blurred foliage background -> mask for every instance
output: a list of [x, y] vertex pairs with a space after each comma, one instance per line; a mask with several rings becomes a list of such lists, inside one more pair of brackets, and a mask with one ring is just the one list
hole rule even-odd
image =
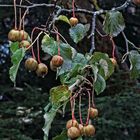
[[[21, 88], [13, 89], [13, 86], [9, 78], [8, 72], [11, 65], [10, 59], [9, 42], [7, 38], [8, 31], [13, 27], [14, 19], [13, 20], [14, 14], [13, 8], [5, 8], [0, 7], [0, 140], [43, 140], [43, 133], [42, 128], [44, 124], [43, 115], [44, 111], [43, 109], [48, 102], [49, 90], [50, 88], [59, 84], [59, 79], [55, 80], [55, 72], [50, 72], [47, 77], [43, 78], [39, 78], [32, 74], [26, 71], [24, 67], [24, 62], [22, 62], [18, 75], [17, 80], [17, 86]], [[118, 59], [119, 66], [116, 70], [114, 74], [107, 82], [107, 89], [100, 96], [96, 96], [95, 102], [97, 107], [99, 110], [99, 117], [94, 121], [96, 129], [96, 137], [90, 139], [100, 140], [139, 140], [140, 136], [140, 85], [139, 80], [134, 80], [130, 79], [129, 74], [126, 67], [130, 65], [120, 66], [122, 65]], [[125, 33], [129, 40], [139, 47], [140, 47], [140, 7], [131, 4], [128, 8], [122, 11], [125, 19], [126, 25]], [[41, 7], [37, 8], [31, 9], [25, 20], [25, 28], [30, 34], [33, 27], [45, 24], [51, 10], [46, 8]], [[66, 111], [66, 115], [62, 117], [61, 111], [57, 113], [55, 120], [53, 123], [52, 128], [50, 132], [50, 140], [55, 136], [61, 133], [61, 132], [65, 126], [66, 122], [70, 117], [69, 104]], [[120, 5], [126, 0], [98, 0], [99, 7], [106, 9], [110, 9], [111, 7]], [[111, 48], [108, 40], [104, 40], [97, 37], [97, 45], [97, 50], [110, 53], [111, 52]], [[121, 35], [114, 39], [115, 41], [121, 56], [125, 51], [125, 47], [124, 42]], [[81, 3], [80, 0], [76, 0], [77, 5], [88, 9], [92, 8], [92, 0], [87, 0]], [[89, 43], [87, 40], [86, 44], [81, 42], [76, 49], [80, 52], [86, 52], [88, 49]], [[81, 15], [77, 15], [82, 23], [89, 22], [91, 21], [91, 17], [86, 17], [87, 21], [85, 20], [85, 16]], [[12, 0], [0, 0], [0, 4], [12, 4]], [[68, 27], [62, 23], [61, 22], [58, 26], [63, 28], [63, 34]], [[30, 2], [37, 3], [46, 3], [46, 0], [33, 0]], [[68, 0], [62, 0], [62, 4], [65, 4], [72, 1]], [[66, 39], [70, 40], [69, 38], [66, 34]], [[83, 138], [86, 140], [91, 140], [88, 138]], [[44, 61], [47, 65], [50, 63]], [[83, 109], [83, 116], [85, 116], [84, 111]], [[24, 4], [28, 3], [25, 0]], [[74, 46], [73, 42], [70, 43]], [[44, 54], [41, 55], [44, 57]], [[29, 53], [27, 56], [31, 54]], [[85, 100], [86, 103], [86, 97]]]

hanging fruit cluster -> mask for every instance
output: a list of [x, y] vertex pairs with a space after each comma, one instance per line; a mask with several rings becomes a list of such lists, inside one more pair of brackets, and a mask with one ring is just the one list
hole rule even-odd
[[[24, 47], [25, 49], [29, 49], [28, 48], [31, 44], [30, 40], [29, 35], [24, 29], [24, 14], [22, 18], [21, 16], [21, 7], [19, 10], [19, 27], [17, 27], [17, 13], [16, 4], [16, 0], [14, 0], [14, 4], [15, 18], [15, 26], [13, 30], [12, 28], [8, 34], [8, 39], [13, 42], [19, 42], [19, 48]], [[20, 3], [21, 6], [22, 2], [22, 0]]]
[[[73, 94], [70, 99], [71, 107], [71, 109], [72, 119], [67, 122], [66, 126], [67, 132], [67, 136], [72, 139], [79, 138], [77, 137], [84, 136], [91, 137], [95, 135], [95, 128], [93, 124], [92, 126], [90, 119], [95, 119], [98, 115], [98, 111], [96, 107], [95, 108], [94, 98], [93, 85], [94, 80], [91, 76], [87, 76], [84, 81], [80, 85], [73, 93]], [[84, 96], [88, 97], [88, 103], [87, 116], [86, 123], [83, 122], [82, 115], [82, 111], [81, 107], [82, 101], [82, 96]], [[79, 101], [79, 105], [78, 109], [79, 115], [79, 124], [75, 117], [75, 107], [76, 101]]]

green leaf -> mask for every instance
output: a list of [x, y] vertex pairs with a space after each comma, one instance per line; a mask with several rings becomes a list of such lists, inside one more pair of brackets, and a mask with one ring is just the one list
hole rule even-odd
[[[58, 42], [54, 40], [55, 39], [49, 36], [50, 35], [45, 35], [42, 40], [42, 46], [41, 46], [43, 51], [46, 53], [51, 54], [49, 55], [53, 56], [58, 54]], [[61, 56], [65, 59], [72, 59], [72, 55], [73, 55], [72, 53], [72, 49], [70, 45], [62, 42], [59, 43], [61, 44], [59, 44]]]
[[75, 43], [77, 43], [83, 39], [87, 34], [88, 31], [90, 27], [89, 24], [85, 25], [81, 24], [77, 24], [76, 26], [70, 28], [69, 31], [71, 37]]
[[87, 63], [87, 61], [84, 55], [79, 53], [77, 53], [73, 59], [71, 65], [71, 67], [68, 72], [62, 73], [64, 74], [60, 75], [60, 79], [62, 84], [70, 85], [74, 83], [77, 79], [77, 75], [81, 74], [80, 73], [80, 71]]
[[72, 60], [64, 59], [64, 62], [62, 66], [60, 67], [62, 68], [57, 69], [57, 73], [56, 77], [57, 77], [65, 73], [69, 72], [72, 68]]
[[57, 135], [57, 136], [52, 139], [54, 140], [68, 140], [67, 134], [67, 130], [63, 130], [60, 135]]
[[103, 28], [105, 32], [111, 36], [116, 36], [121, 32], [124, 30], [125, 26], [124, 18], [123, 18], [122, 14], [118, 11], [110, 11], [112, 12], [108, 12], [106, 13], [106, 17], [104, 23], [104, 27]]
[[63, 103], [67, 100], [68, 100], [68, 99], [71, 95], [71, 91], [67, 88], [69, 87], [65, 85], [62, 85], [55, 87], [50, 90], [50, 93], [51, 101], [53, 105], [57, 105]]
[[66, 59], [71, 60], [72, 58], [72, 54], [73, 56], [72, 51], [72, 49], [70, 45], [65, 43], [60, 43], [60, 51], [61, 55], [64, 59], [65, 61]]
[[89, 59], [89, 64], [93, 65], [97, 65], [99, 70], [99, 72], [98, 73], [103, 77], [106, 79], [109, 78], [114, 71], [114, 66], [111, 61], [108, 55], [109, 54], [99, 52], [95, 52], [92, 56], [90, 60]]
[[42, 40], [42, 46], [41, 46], [43, 51], [53, 56], [54, 54], [55, 56], [58, 52], [58, 47], [57, 42], [53, 39], [55, 38], [50, 37], [49, 35], [45, 35]]
[[48, 140], [49, 132], [50, 128], [51, 130], [51, 125], [55, 117], [57, 112], [60, 107], [61, 106], [52, 106], [52, 107], [47, 113], [46, 111], [44, 115], [45, 123], [45, 124], [43, 128], [44, 134], [44, 140]]
[[98, 95], [105, 90], [106, 86], [106, 83], [104, 78], [99, 74], [97, 74], [97, 79], [95, 83], [94, 82], [94, 87], [97, 95]]
[[73, 63], [78, 64], [84, 65], [87, 64], [87, 61], [84, 55], [80, 53], [77, 53], [73, 59]]
[[12, 53], [12, 54], [17, 50], [19, 49], [19, 42], [12, 42], [10, 46], [10, 50]]
[[[14, 52], [12, 56], [11, 57], [11, 61], [13, 65], [12, 66], [9, 71], [9, 73], [11, 81], [15, 83], [18, 70], [20, 64], [25, 55], [25, 49], [23, 48], [18, 49], [16, 51], [16, 49], [12, 49], [12, 52]], [[15, 46], [17, 45], [15, 45], [13, 48], [15, 47], [16, 48]]]
[[69, 24], [70, 26], [69, 18], [68, 20], [67, 16], [63, 15], [61, 15], [56, 19], [59, 20], [60, 20]]
[[132, 50], [134, 51], [130, 51], [129, 57], [130, 65], [131, 63], [130, 70], [130, 74], [131, 78], [139, 78], [140, 76], [140, 55], [138, 51]]

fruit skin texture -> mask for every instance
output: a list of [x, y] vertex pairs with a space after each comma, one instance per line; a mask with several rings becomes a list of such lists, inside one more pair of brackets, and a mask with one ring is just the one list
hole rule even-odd
[[69, 128], [67, 132], [67, 136], [72, 139], [74, 139], [80, 137], [80, 130], [76, 127], [72, 127], [70, 128]]
[[30, 71], [35, 71], [36, 70], [38, 66], [38, 62], [33, 58], [28, 58], [25, 62], [25, 68]]
[[70, 25], [73, 26], [77, 25], [79, 21], [78, 20], [76, 17], [71, 17], [69, 21], [70, 21]]
[[110, 58], [110, 59], [112, 62], [115, 67], [117, 64], [117, 62], [115, 58]]
[[58, 55], [54, 55], [56, 56], [53, 56], [51, 61], [52, 65], [53, 66], [60, 67], [63, 63], [64, 61], [62, 57]]
[[84, 126], [81, 124], [80, 123], [78, 127], [80, 131], [80, 133], [83, 137], [84, 133]]
[[95, 132], [95, 127], [92, 125], [86, 125], [88, 126], [84, 126], [84, 132], [85, 136], [94, 136]]
[[19, 35], [19, 30], [14, 29], [10, 30], [10, 32], [8, 34], [8, 39], [13, 42], [18, 41]]
[[19, 45], [20, 48], [23, 47], [27, 49], [28, 49], [30, 45], [31, 45], [29, 41], [25, 40], [22, 40]]
[[44, 63], [40, 63], [39, 65], [38, 63], [38, 67], [36, 71], [37, 76], [42, 77], [46, 76], [48, 72], [48, 68]]
[[20, 30], [19, 33], [18, 41], [27, 40], [29, 35], [28, 34], [26, 31], [22, 30]]
[[50, 69], [53, 71], [57, 71], [57, 67], [52, 64], [52, 61], [50, 61]]
[[89, 110], [89, 112], [90, 118], [94, 118], [98, 116], [98, 110], [96, 108], [92, 108], [92, 106]]
[[75, 120], [69, 120], [68, 122], [67, 120], [66, 128], [68, 129], [72, 127], [77, 127], [78, 129], [79, 125], [78, 122]]
[[137, 5], [140, 5], [140, 0], [133, 0], [133, 3]]

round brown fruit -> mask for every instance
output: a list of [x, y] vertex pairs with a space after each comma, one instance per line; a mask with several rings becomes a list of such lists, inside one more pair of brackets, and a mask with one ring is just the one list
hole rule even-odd
[[28, 38], [28, 33], [26, 31], [22, 30], [20, 30], [19, 33], [18, 41], [27, 40]]
[[20, 43], [19, 47], [21, 48], [22, 47], [26, 48], [27, 49], [28, 49], [30, 45], [31, 45], [29, 41], [25, 40], [22, 40]]
[[53, 71], [57, 71], [57, 67], [53, 65], [52, 66], [52, 61], [50, 61], [50, 69]]
[[63, 63], [64, 61], [62, 57], [58, 55], [54, 55], [56, 56], [53, 56], [51, 61], [53, 66], [58, 67], [60, 67]]
[[84, 126], [81, 124], [79, 124], [80, 135], [81, 134], [83, 137], [84, 133]]
[[18, 41], [19, 35], [19, 30], [14, 29], [10, 30], [10, 32], [8, 34], [8, 39], [13, 42]]
[[78, 129], [79, 125], [78, 122], [76, 120], [72, 120], [72, 119], [68, 121], [67, 120], [66, 128], [68, 129], [72, 127], [77, 127]]
[[76, 127], [72, 127], [70, 128], [69, 128], [67, 132], [67, 136], [72, 139], [74, 139], [80, 137], [80, 130]]
[[25, 68], [30, 71], [35, 71], [36, 70], [38, 66], [38, 62], [33, 58], [28, 58], [25, 62]]
[[42, 77], [46, 76], [48, 72], [48, 68], [44, 63], [40, 63], [40, 65], [39, 63], [36, 71], [37, 76]]
[[114, 66], [118, 65], [117, 64], [117, 62], [115, 58], [110, 58], [110, 59]]
[[69, 21], [70, 21], [70, 25], [73, 26], [77, 25], [79, 21], [78, 20], [76, 17], [71, 17]]
[[85, 136], [94, 136], [95, 132], [95, 127], [92, 125], [88, 125], [84, 127], [84, 130]]
[[98, 116], [98, 110], [96, 108], [92, 108], [92, 106], [89, 110], [89, 114], [91, 118], [94, 118]]
[[140, 5], [140, 0], [133, 0], [133, 3], [137, 5]]

